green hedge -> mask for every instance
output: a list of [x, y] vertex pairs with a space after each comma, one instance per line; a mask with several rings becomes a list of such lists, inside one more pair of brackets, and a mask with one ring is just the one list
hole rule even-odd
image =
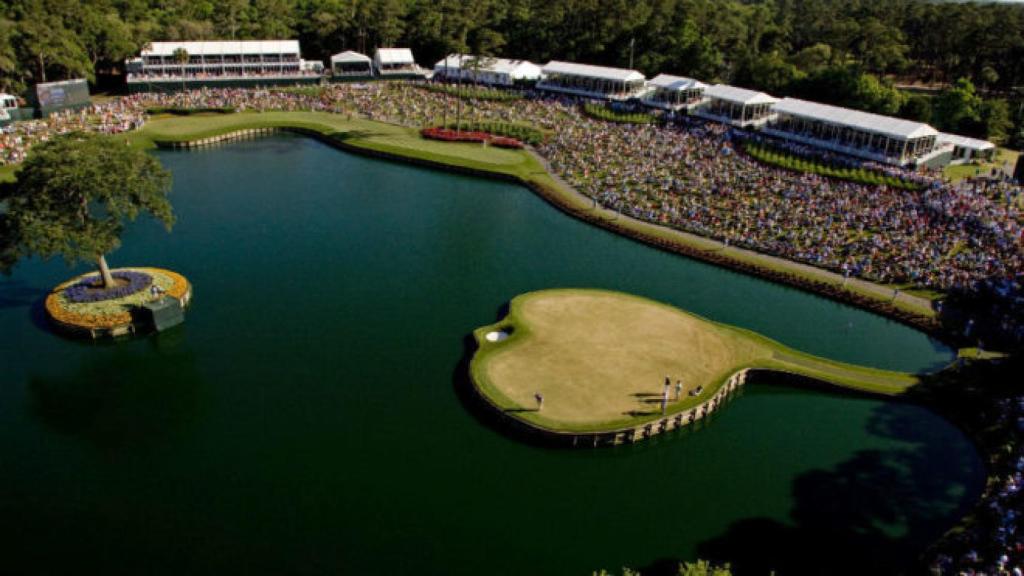
[[470, 122], [464, 121], [460, 123], [450, 122], [444, 127], [452, 129], [456, 129], [467, 131], [477, 131], [486, 132], [498, 136], [514, 138], [527, 144], [534, 145], [541, 143], [545, 138], [545, 133], [534, 127], [518, 124], [505, 122], [483, 121], [474, 121]]
[[861, 168], [852, 168], [833, 165], [796, 156], [766, 145], [747, 143], [743, 147], [748, 156], [762, 163], [797, 172], [810, 173], [866, 185], [884, 185], [900, 189], [915, 191], [922, 189], [920, 184], [905, 181], [878, 171]]
[[418, 84], [421, 88], [431, 92], [447, 94], [453, 96], [465, 99], [470, 99], [496, 101], [511, 101], [523, 98], [522, 94], [517, 92], [477, 86], [472, 85], [458, 86], [439, 84]]
[[625, 113], [615, 112], [600, 104], [588, 103], [584, 105], [583, 110], [586, 115], [594, 118], [611, 122], [634, 124], [649, 124], [654, 122], [655, 118], [652, 114], [646, 113]]
[[146, 109], [147, 114], [153, 115], [166, 114], [181, 116], [185, 116], [205, 113], [222, 114], [234, 113], [237, 110], [233, 107], [206, 107], [194, 108], [172, 107], [152, 107]]

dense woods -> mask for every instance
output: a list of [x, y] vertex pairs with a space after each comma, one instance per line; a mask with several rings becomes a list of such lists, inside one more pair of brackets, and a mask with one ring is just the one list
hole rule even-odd
[[[1008, 3], [954, 3], [917, 0], [473, 0], [49, 0], [3, 0], [0, 16], [0, 89], [17, 90], [36, 81], [84, 75], [92, 80], [115, 71], [147, 41], [165, 39], [300, 38], [306, 58], [322, 58], [347, 48], [370, 53], [377, 46], [410, 45], [423, 63], [430, 64], [450, 50], [526, 58], [541, 62], [552, 58], [635, 67], [646, 73], [671, 72], [928, 121], [944, 129], [1020, 144], [1024, 139], [1020, 88], [1024, 87], [1024, 5]], [[896, 85], [913, 83], [954, 88], [937, 96], [896, 90]]]

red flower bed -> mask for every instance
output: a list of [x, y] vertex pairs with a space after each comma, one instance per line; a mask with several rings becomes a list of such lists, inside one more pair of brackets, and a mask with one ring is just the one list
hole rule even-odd
[[516, 139], [507, 137], [498, 136], [494, 136], [489, 140], [491, 145], [503, 148], [507, 148], [520, 149], [524, 146], [522, 142]]
[[425, 138], [449, 142], [458, 142], [489, 143], [496, 146], [504, 148], [523, 148], [523, 144], [518, 140], [511, 138], [492, 135], [486, 132], [470, 131], [459, 131], [438, 127], [421, 129], [421, 135]]

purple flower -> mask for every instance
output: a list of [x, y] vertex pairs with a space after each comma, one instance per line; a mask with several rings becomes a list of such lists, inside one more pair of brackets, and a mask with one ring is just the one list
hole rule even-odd
[[101, 279], [99, 275], [95, 275], [84, 278], [80, 281], [64, 290], [64, 297], [71, 303], [92, 303], [123, 298], [137, 293], [148, 288], [153, 282], [152, 276], [141, 272], [133, 271], [118, 271], [111, 274], [115, 279], [124, 281], [128, 283], [111, 288], [103, 288]]

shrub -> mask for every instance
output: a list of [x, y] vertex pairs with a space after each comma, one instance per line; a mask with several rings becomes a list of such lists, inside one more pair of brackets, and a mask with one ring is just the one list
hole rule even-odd
[[511, 101], [520, 99], [524, 96], [519, 92], [469, 85], [462, 86], [442, 84], [418, 84], [416, 85], [430, 92], [441, 93], [465, 99], [471, 99], [493, 101]]
[[640, 112], [632, 113], [615, 112], [600, 104], [592, 103], [587, 103], [583, 105], [583, 110], [586, 115], [596, 119], [612, 122], [634, 124], [649, 124], [654, 122], [655, 118], [652, 114]]
[[237, 110], [233, 107], [205, 107], [195, 108], [173, 107], [151, 107], [146, 109], [146, 113], [150, 115], [169, 114], [173, 115], [184, 116], [204, 113], [223, 114], [233, 113]]

